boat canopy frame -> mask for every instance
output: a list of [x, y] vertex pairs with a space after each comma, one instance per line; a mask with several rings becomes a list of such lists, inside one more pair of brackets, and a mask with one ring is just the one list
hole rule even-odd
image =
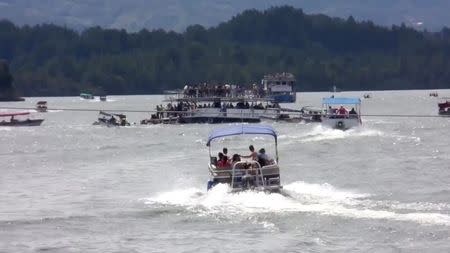
[[17, 116], [30, 115], [30, 112], [6, 112], [4, 113], [0, 113], [0, 117], [10, 117]]
[[325, 105], [361, 105], [361, 99], [359, 98], [345, 98], [341, 97], [343, 98], [323, 98], [322, 100], [322, 104]]
[[276, 160], [278, 164], [278, 151], [277, 134], [275, 130], [271, 126], [263, 125], [259, 126], [253, 125], [240, 125], [238, 126], [233, 126], [231, 127], [214, 129], [209, 135], [208, 140], [206, 144], [209, 148], [209, 153], [211, 158], [211, 142], [216, 139], [230, 136], [245, 135], [268, 135], [274, 137], [275, 144]]
[[103, 111], [99, 111], [99, 115], [103, 115], [105, 116], [112, 117], [114, 116], [118, 117], [122, 119], [122, 118], [126, 118], [126, 115], [122, 114], [115, 113], [111, 113]]
[[[323, 98], [322, 101], [322, 108], [324, 111], [323, 117], [329, 117], [330, 115], [329, 111], [328, 110], [328, 106], [334, 105], [349, 106], [354, 106], [356, 109], [356, 117], [361, 123], [361, 100], [360, 98], [350, 97], [336, 97], [338, 98], [333, 97], [329, 97], [327, 98]], [[335, 114], [331, 114], [332, 117]]]

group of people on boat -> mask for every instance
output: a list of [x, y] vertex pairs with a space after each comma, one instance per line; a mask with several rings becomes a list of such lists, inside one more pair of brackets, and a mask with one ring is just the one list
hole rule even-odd
[[430, 95], [428, 96], [434, 97], [438, 97], [439, 96], [437, 92], [432, 92], [428, 94]]
[[209, 108], [219, 108], [223, 110], [230, 109], [253, 109], [262, 110], [270, 108], [280, 108], [279, 103], [273, 103], [264, 105], [261, 103], [250, 103], [246, 101], [241, 101], [234, 104], [231, 102], [224, 102], [216, 101], [218, 102], [198, 104], [194, 102], [189, 102], [181, 101], [175, 104], [169, 103], [165, 106], [161, 104], [156, 106], [156, 113], [151, 115], [151, 119], [159, 119], [171, 117], [176, 117], [180, 116], [184, 112], [192, 111], [196, 109]]
[[99, 117], [97, 122], [93, 123], [95, 124], [99, 124], [97, 123], [103, 124], [117, 126], [129, 126], [130, 124], [127, 120], [125, 115], [121, 114], [112, 114], [102, 113], [101, 111], [101, 117]]
[[247, 89], [239, 85], [221, 84], [216, 85], [212, 84], [203, 83], [198, 85], [190, 85], [188, 84], [184, 86], [183, 93], [185, 97], [193, 98], [212, 97], [226, 97], [230, 98], [247, 96], [260, 97], [264, 96], [265, 93], [262, 87], [254, 84], [249, 88]]
[[[261, 148], [258, 152], [256, 152], [254, 147], [255, 146], [251, 145], [249, 147], [250, 153], [249, 155], [245, 155], [235, 154], [231, 157], [228, 156], [228, 150], [227, 148], [223, 148], [222, 152], [218, 152], [217, 168], [222, 169], [231, 169], [236, 163], [241, 162], [241, 158], [244, 158], [249, 159], [252, 161], [257, 161], [260, 165], [262, 167], [268, 165], [274, 164], [274, 160], [269, 157], [266, 153], [265, 149]], [[246, 169], [245, 164], [243, 168], [244, 169]]]
[[343, 106], [338, 107], [340, 108], [334, 108], [330, 106], [329, 105], [327, 112], [327, 113], [330, 117], [343, 118], [348, 118], [357, 117], [358, 113], [356, 112], [355, 108], [353, 108], [349, 111]]

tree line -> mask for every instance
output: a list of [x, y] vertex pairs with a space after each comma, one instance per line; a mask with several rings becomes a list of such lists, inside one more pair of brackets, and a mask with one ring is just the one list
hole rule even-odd
[[296, 75], [298, 91], [319, 91], [328, 90], [334, 85], [344, 90], [446, 88], [450, 88], [450, 29], [444, 28], [439, 32], [418, 31], [403, 25], [388, 27], [379, 26], [369, 21], [357, 22], [352, 16], [346, 19], [334, 18], [323, 15], [306, 15], [302, 10], [287, 6], [281, 6], [262, 11], [248, 10], [215, 27], [208, 28], [198, 25], [189, 26], [183, 33], [161, 30], [148, 31], [144, 29], [136, 33], [129, 33], [124, 30], [108, 29], [94, 27], [78, 32], [67, 27], [50, 24], [20, 27], [7, 20], [0, 21], [0, 57], [9, 63], [16, 90], [26, 96], [76, 95], [83, 91], [112, 94], [136, 94], [159, 93], [167, 89], [181, 88], [185, 85], [205, 82], [243, 84], [258, 83], [265, 74], [277, 72], [290, 72]]

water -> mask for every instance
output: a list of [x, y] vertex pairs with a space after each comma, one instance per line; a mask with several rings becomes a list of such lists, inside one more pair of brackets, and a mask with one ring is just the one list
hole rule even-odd
[[[270, 123], [279, 133], [279, 147], [282, 183], [288, 196], [253, 192], [230, 194], [223, 184], [206, 193], [208, 150], [205, 145], [207, 135], [216, 125], [161, 125], [109, 128], [91, 125], [97, 116], [96, 112], [52, 111], [40, 115], [46, 119], [41, 127], [19, 128], [0, 128], [0, 252], [275, 252], [450, 252], [450, 150], [448, 135], [450, 118], [403, 118], [363, 117], [363, 127], [345, 132], [323, 128], [316, 124]], [[437, 100], [428, 96], [429, 91], [372, 92], [373, 98], [364, 100], [362, 111], [367, 114], [437, 114]], [[37, 100], [47, 100], [50, 108], [123, 109], [143, 110], [151, 109], [162, 100], [162, 96], [112, 96], [110, 102], [88, 101], [77, 98], [32, 98], [20, 103], [2, 103], [1, 106], [33, 106]], [[227, 146], [231, 153], [244, 151], [249, 142], [269, 147], [268, 139], [253, 138], [249, 139], [218, 142], [217, 149]], [[320, 105], [320, 98], [329, 93], [301, 93], [297, 102], [303, 105]], [[128, 113], [129, 120], [135, 123], [149, 115], [145, 113]], [[340, 94], [340, 96], [362, 96], [362, 92]], [[439, 91], [440, 95], [449, 95], [450, 91]]]

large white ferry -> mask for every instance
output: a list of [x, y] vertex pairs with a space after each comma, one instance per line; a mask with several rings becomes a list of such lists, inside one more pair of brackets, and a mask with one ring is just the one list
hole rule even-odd
[[203, 95], [199, 95], [199, 89], [194, 92], [173, 92], [164, 100], [165, 104], [156, 106], [156, 114], [152, 115], [151, 119], [140, 121], [144, 124], [171, 123], [234, 123], [238, 122], [251, 123], [256, 123], [260, 122], [262, 118], [277, 120], [282, 116], [281, 109], [278, 104], [273, 102], [273, 99], [262, 97], [252, 94], [234, 94], [228, 93], [216, 95], [214, 92], [210, 97], [209, 94]]

